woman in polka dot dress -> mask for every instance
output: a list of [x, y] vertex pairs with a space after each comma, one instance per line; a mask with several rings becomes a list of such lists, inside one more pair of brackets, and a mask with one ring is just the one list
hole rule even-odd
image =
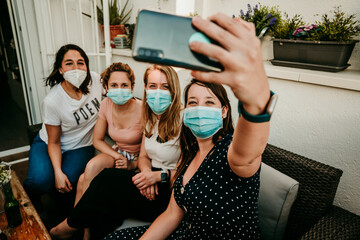
[[[216, 59], [224, 66], [225, 70], [220, 73], [192, 71], [194, 79], [185, 89], [185, 104], [184, 121], [180, 138], [180, 144], [182, 152], [182, 158], [174, 178], [173, 190], [168, 208], [154, 222], [150, 227], [140, 227], [124, 229], [108, 235], [105, 239], [260, 239], [260, 233], [258, 225], [258, 209], [257, 205], [259, 188], [259, 176], [261, 160], [261, 155], [266, 145], [269, 133], [269, 122], [270, 116], [267, 112], [266, 108], [271, 98], [268, 81], [264, 69], [259, 41], [256, 37], [254, 26], [241, 20], [235, 20], [222, 14], [216, 14], [210, 18], [214, 23], [197, 18], [193, 18], [193, 24], [204, 33], [219, 42], [224, 48], [209, 44], [196, 42], [189, 44], [192, 50]], [[241, 113], [234, 131], [231, 118], [231, 110], [225, 89], [220, 84], [225, 84], [229, 86], [238, 100]]]

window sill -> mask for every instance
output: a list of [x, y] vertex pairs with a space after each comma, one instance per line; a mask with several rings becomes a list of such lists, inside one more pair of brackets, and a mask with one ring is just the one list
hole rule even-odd
[[[266, 73], [269, 78], [283, 79], [284, 80], [313, 84], [331, 87], [360, 91], [360, 70], [349, 70], [349, 69], [335, 73], [329, 72], [309, 70], [297, 68], [284, 67], [276, 66], [272, 65], [270, 61], [264, 61]], [[132, 57], [131, 49], [118, 49], [112, 48], [112, 55], [122, 56], [127, 57]]]
[[276, 66], [272, 65], [270, 61], [264, 61], [266, 73], [269, 78], [274, 78], [305, 83], [315, 84], [325, 86], [346, 89], [360, 91], [360, 70], [349, 70], [349, 69], [335, 73], [329, 72], [309, 70], [297, 68], [284, 67]]
[[112, 48], [112, 54], [115, 55], [130, 57], [132, 57], [132, 50], [130, 48], [120, 49]]

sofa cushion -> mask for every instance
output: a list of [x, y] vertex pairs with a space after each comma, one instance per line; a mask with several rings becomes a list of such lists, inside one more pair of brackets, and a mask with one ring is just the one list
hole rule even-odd
[[125, 228], [141, 226], [147, 225], [151, 225], [151, 222], [148, 222], [140, 220], [129, 218], [130, 219], [125, 219], [122, 224], [122, 225], [117, 228], [117, 230], [123, 229]]
[[268, 144], [262, 156], [262, 161], [272, 167], [278, 170], [299, 182], [299, 188], [297, 197], [293, 205], [289, 216], [288, 225], [285, 234], [285, 239], [299, 239], [303, 234], [332, 208], [335, 194], [342, 174], [342, 170], [330, 166], [291, 152], [272, 145]]
[[297, 195], [299, 184], [297, 181], [269, 166], [262, 162], [260, 176], [259, 207], [259, 222], [261, 233], [261, 239], [282, 239], [285, 231], [291, 207], [295, 200]]

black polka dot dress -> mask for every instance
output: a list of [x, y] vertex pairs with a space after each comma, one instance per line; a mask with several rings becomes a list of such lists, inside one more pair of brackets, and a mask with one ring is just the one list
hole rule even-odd
[[[184, 187], [182, 184], [183, 176], [189, 163], [174, 183], [174, 196], [177, 204], [184, 211], [185, 215], [179, 226], [176, 230], [168, 239], [243, 239], [260, 239], [260, 230], [258, 226], [258, 208], [259, 176], [260, 170], [250, 178], [242, 178], [233, 173], [228, 163], [227, 158], [228, 148], [232, 140], [232, 135], [227, 135], [217, 143], [192, 177]], [[145, 227], [126, 229], [109, 235], [107, 239], [138, 239], [146, 229]]]

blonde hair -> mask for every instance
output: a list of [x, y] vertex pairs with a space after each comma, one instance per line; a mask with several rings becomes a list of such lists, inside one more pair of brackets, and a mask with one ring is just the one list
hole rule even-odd
[[[170, 105], [166, 110], [161, 116], [159, 122], [158, 129], [158, 133], [161, 140], [165, 142], [174, 138], [178, 136], [180, 131], [181, 121], [180, 117], [181, 105], [181, 93], [179, 80], [177, 74], [173, 68], [169, 66], [154, 65], [148, 68], [147, 68], [144, 74], [144, 83], [146, 88], [148, 81], [148, 77], [151, 72], [157, 70], [165, 74], [168, 83], [172, 101]], [[156, 116], [151, 109], [147, 103], [146, 95], [146, 91], [144, 88], [143, 107], [143, 127], [145, 131], [145, 136], [149, 138], [152, 135], [153, 129], [156, 123]]]

